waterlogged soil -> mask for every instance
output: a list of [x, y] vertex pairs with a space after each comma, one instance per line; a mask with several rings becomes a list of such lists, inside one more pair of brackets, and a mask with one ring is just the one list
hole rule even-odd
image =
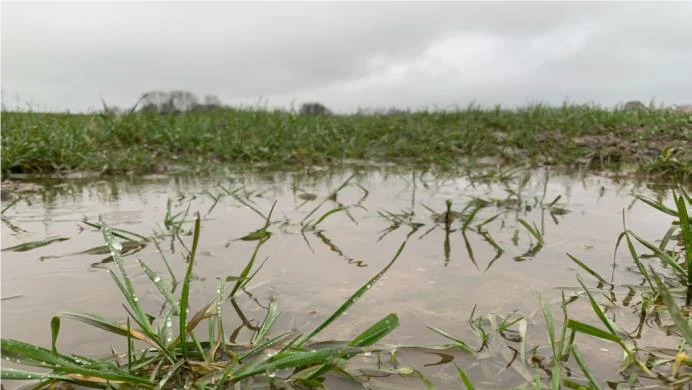
[[[570, 252], [616, 286], [609, 293], [617, 304], [609, 314], [624, 330], [635, 331], [638, 323], [636, 302], [627, 299], [628, 287], [641, 282], [624, 247], [613, 257], [616, 238], [622, 230], [623, 211], [629, 228], [651, 241], [661, 237], [669, 227], [670, 218], [635, 200], [634, 193], [664, 200], [671, 196], [665, 188], [647, 183], [619, 182], [600, 176], [572, 177], [543, 171], [515, 172], [509, 178], [475, 176], [441, 177], [421, 172], [383, 168], [364, 171], [304, 170], [293, 172], [232, 172], [211, 177], [154, 176], [113, 180], [66, 180], [43, 183], [43, 189], [26, 193], [2, 215], [2, 337], [50, 346], [50, 318], [58, 311], [90, 312], [114, 320], [124, 320], [123, 299], [107, 270], [112, 265], [100, 231], [83, 222], [103, 219], [108, 225], [147, 236], [162, 233], [160, 254], [153, 244], [126, 246], [125, 264], [147, 309], [156, 315], [164, 301], [136, 261], [139, 257], [168, 278], [161, 254], [166, 256], [179, 280], [183, 278], [185, 248], [169, 234], [181, 220], [183, 242], [189, 246], [194, 211], [202, 215], [200, 244], [193, 278], [191, 312], [212, 300], [221, 279], [240, 273], [258, 242], [247, 240], [248, 234], [262, 227], [274, 202], [270, 239], [261, 248], [257, 263], [267, 260], [234, 307], [226, 304], [227, 330], [241, 326], [236, 340], [247, 340], [253, 327], [263, 320], [269, 300], [277, 300], [281, 314], [272, 334], [289, 330], [310, 331], [391, 260], [404, 241], [408, 241], [401, 255], [388, 272], [350, 310], [317, 337], [321, 340], [348, 340], [391, 312], [398, 314], [402, 325], [381, 344], [417, 346], [398, 350], [399, 366], [417, 368], [440, 389], [463, 387], [450, 360], [462, 366], [478, 389], [527, 385], [537, 375], [548, 378], [537, 362], [550, 354], [537, 294], [541, 294], [561, 324], [560, 294], [578, 291], [577, 273], [593, 288], [598, 283], [565, 255]], [[109, 356], [112, 346], [122, 352], [122, 341], [82, 324], [63, 320], [58, 345], [61, 351], [96, 356]], [[485, 347], [468, 322], [471, 315], [477, 318], [494, 314], [501, 319], [510, 314], [528, 319], [527, 362], [518, 357], [516, 337], [492, 335]], [[619, 346], [579, 335], [576, 340], [587, 363], [600, 381], [624, 381], [617, 370], [623, 356]], [[426, 388], [418, 375], [377, 373], [377, 357], [371, 354], [352, 361], [375, 389]], [[481, 351], [472, 357], [458, 349], [437, 350], [425, 347], [450, 343], [426, 326], [442, 329]], [[675, 339], [669, 340], [661, 330], [644, 326], [639, 346], [675, 348]], [[569, 305], [569, 317], [598, 326], [598, 320], [584, 298]], [[330, 209], [345, 207], [323, 219], [314, 229], [301, 231], [301, 222], [316, 221]], [[542, 231], [544, 244], [540, 245], [519, 220]], [[486, 201], [472, 218], [468, 206], [474, 196]], [[330, 379], [331, 388], [361, 388], [341, 379]], [[25, 248], [16, 245], [48, 239], [47, 245]], [[573, 376], [583, 379], [575, 364]]]

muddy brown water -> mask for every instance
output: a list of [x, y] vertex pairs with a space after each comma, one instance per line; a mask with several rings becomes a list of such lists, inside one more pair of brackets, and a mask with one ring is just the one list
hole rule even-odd
[[[261, 217], [222, 189], [228, 189], [266, 215], [275, 200], [273, 236], [261, 249], [259, 260], [269, 259], [239, 299], [241, 312], [254, 325], [263, 319], [268, 300], [276, 299], [282, 312], [273, 334], [286, 330], [309, 331], [390, 261], [412, 229], [405, 224], [383, 236], [392, 223], [378, 213], [414, 211], [412, 220], [423, 225], [409, 237], [405, 250], [389, 271], [349, 312], [318, 336], [318, 340], [348, 340], [390, 312], [397, 313], [402, 324], [382, 344], [441, 345], [448, 341], [426, 328], [427, 324], [444, 330], [478, 348], [481, 344], [467, 322], [475, 305], [475, 315], [521, 313], [528, 321], [528, 347], [535, 346], [548, 357], [545, 329], [536, 294], [541, 293], [559, 319], [560, 287], [574, 292], [578, 286], [575, 276], [579, 272], [590, 287], [597, 283], [567, 258], [566, 252], [576, 256], [617, 286], [614, 290], [618, 300], [625, 298], [627, 285], [640, 283], [640, 277], [626, 269], [632, 262], [623, 247], [612, 262], [615, 241], [622, 228], [623, 208], [629, 228], [651, 241], [662, 237], [671, 219], [634, 200], [633, 193], [668, 200], [666, 189], [642, 183], [620, 182], [600, 176], [574, 177], [538, 171], [518, 173], [508, 182], [462, 176], [445, 178], [419, 172], [383, 168], [357, 172], [348, 185], [314, 214], [313, 219], [339, 204], [349, 207], [350, 216], [343, 212], [332, 214], [319, 225], [320, 236], [310, 231], [301, 236], [299, 222], [355, 172], [344, 170], [321, 170], [290, 172], [229, 173], [210, 177], [166, 176], [50, 183], [43, 191], [27, 195], [3, 215], [2, 248], [54, 236], [65, 236], [67, 240], [23, 252], [2, 251], [2, 337], [50, 346], [50, 319], [56, 311], [91, 312], [113, 320], [124, 320], [123, 299], [103, 264], [97, 264], [108, 255], [81, 252], [105, 244], [100, 232], [82, 223], [84, 218], [96, 222], [100, 215], [111, 226], [146, 235], [167, 231], [163, 223], [169, 199], [173, 214], [190, 209], [183, 229], [191, 230], [192, 212], [199, 211], [203, 217], [197, 267], [194, 272], [192, 312], [210, 300], [219, 284], [217, 278], [240, 274], [256, 243], [237, 239], [264, 225]], [[489, 346], [474, 359], [457, 350], [401, 349], [401, 365], [419, 368], [439, 388], [462, 388], [453, 365], [432, 365], [442, 358], [433, 352], [449, 353], [467, 372], [478, 388], [524, 386], [537, 370], [513, 360], [512, 343], [494, 336]], [[477, 232], [460, 233], [462, 221], [452, 220], [448, 235], [443, 218], [435, 221], [433, 212], [444, 213], [448, 199], [454, 211], [460, 212], [473, 196], [506, 200], [525, 174], [528, 181], [519, 198], [501, 205], [482, 208], [471, 223], [472, 227], [497, 214], [501, 215], [484, 227], [503, 252], [499, 252]], [[58, 346], [61, 351], [97, 356], [110, 354], [109, 342], [118, 348], [121, 341], [82, 324], [63, 320]], [[145, 307], [155, 313], [163, 302], [135, 259], [141, 258], [166, 276], [165, 268], [153, 244], [124, 259]], [[623, 355], [616, 345], [577, 336], [584, 355], [599, 380], [623, 380], [616, 371]], [[393, 375], [369, 380], [372, 388], [425, 388], [417, 376]], [[183, 247], [169, 237], [162, 239], [162, 249], [180, 278], [184, 274]], [[543, 229], [545, 245], [532, 256], [526, 254], [537, 242], [518, 221], [519, 217]], [[570, 316], [594, 325], [598, 320], [584, 302], [570, 304]], [[617, 320], [628, 331], [636, 325], [635, 307], [620, 307]], [[643, 346], [669, 342], [659, 332], [645, 328]], [[374, 357], [368, 356], [353, 361], [354, 367], [366, 369], [376, 366]], [[560, 195], [556, 205], [570, 212], [552, 215], [545, 206]], [[231, 305], [224, 309], [230, 324], [241, 324]], [[330, 382], [334, 388], [359, 388], [337, 379]], [[238, 339], [252, 334], [244, 328]], [[520, 209], [512, 204], [521, 198]]]

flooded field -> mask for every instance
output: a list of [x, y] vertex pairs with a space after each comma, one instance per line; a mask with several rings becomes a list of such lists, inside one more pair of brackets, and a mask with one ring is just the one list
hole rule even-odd
[[[224, 305], [225, 331], [233, 341], [247, 341], [265, 318], [271, 301], [281, 310], [270, 337], [286, 331], [309, 332], [390, 262], [405, 241], [404, 249], [381, 279], [371, 285], [366, 294], [317, 337], [317, 341], [350, 340], [389, 313], [397, 313], [401, 325], [378, 343], [388, 354], [363, 354], [348, 363], [363, 385], [333, 375], [327, 382], [330, 388], [415, 389], [433, 385], [441, 389], [464, 388], [454, 363], [463, 369], [476, 388], [533, 386], [536, 376], [549, 385], [550, 368], [539, 363], [551, 355], [539, 294], [561, 324], [561, 291], [569, 298], [582, 289], [576, 277], [578, 273], [602, 304], [610, 300], [609, 319], [634, 336], [640, 348], [677, 348], [676, 339], [665, 336], [665, 328], [640, 323], [634, 291], [642, 281], [624, 244], [613, 258], [616, 241], [623, 230], [623, 209], [627, 227], [652, 242], [666, 234], [672, 218], [635, 199], [636, 194], [670, 203], [669, 189], [644, 183], [620, 182], [600, 176], [574, 177], [542, 171], [519, 171], [503, 174], [442, 177], [423, 172], [385, 168], [363, 170], [232, 173], [210, 177], [154, 176], [108, 181], [99, 180], [50, 183], [40, 192], [26, 194], [2, 215], [2, 336], [51, 348], [50, 320], [57, 311], [89, 312], [117, 322], [126, 320], [123, 297], [107, 269], [115, 266], [98, 225], [100, 216], [109, 226], [142, 236], [122, 243], [123, 261], [143, 307], [152, 315], [159, 316], [165, 301], [137, 258], [170, 280], [164, 257], [180, 282], [186, 271], [185, 255], [191, 243], [195, 211], [201, 214], [201, 230], [190, 290], [190, 316], [215, 297], [221, 279], [233, 285], [263, 238], [252, 272], [258, 271], [233, 302]], [[63, 318], [57, 346], [61, 351], [96, 357], [127, 350], [124, 338]], [[617, 372], [624, 354], [618, 345], [580, 334], [575, 337], [585, 362], [598, 381], [627, 382], [628, 376]], [[600, 322], [583, 294], [568, 305], [569, 317], [596, 326]], [[574, 262], [568, 253], [586, 264], [613, 286], [605, 286]], [[565, 374], [579, 383], [585, 377], [573, 361]], [[470, 353], [429, 326], [464, 341], [474, 352]], [[392, 365], [391, 350], [397, 349], [397, 364]], [[209, 333], [205, 324], [199, 334]]]

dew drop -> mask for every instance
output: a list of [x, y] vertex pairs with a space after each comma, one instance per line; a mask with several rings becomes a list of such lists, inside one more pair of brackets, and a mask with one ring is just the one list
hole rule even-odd
[[120, 242], [116, 241], [114, 241], [112, 245], [113, 249], [117, 250], [115, 251], [120, 251], [122, 250], [122, 246]]
[[153, 280], [154, 283], [159, 283], [161, 280], [162, 279], [158, 276], [156, 276]]

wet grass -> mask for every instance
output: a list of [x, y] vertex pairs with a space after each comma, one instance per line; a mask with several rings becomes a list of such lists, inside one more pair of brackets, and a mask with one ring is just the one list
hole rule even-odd
[[[200, 240], [204, 239], [202, 217], [188, 206], [176, 211], [169, 199], [161, 230], [149, 236], [109, 226], [105, 221], [82, 221], [87, 227], [101, 230], [106, 246], [89, 249], [90, 253], [110, 254], [107, 266], [123, 298], [128, 320], [120, 324], [90, 313], [57, 312], [51, 321], [51, 348], [27, 344], [17, 340], [2, 339], [2, 359], [34, 369], [3, 368], [2, 378], [38, 381], [37, 388], [63, 383], [99, 388], [230, 388], [234, 385], [270, 388], [320, 388], [329, 375], [351, 380], [357, 388], [371, 388], [362, 379], [364, 370], [351, 370], [348, 363], [357, 356], [378, 355], [378, 364], [368, 370], [368, 375], [417, 377], [421, 388], [436, 388], [419, 367], [401, 365], [396, 356], [405, 349], [421, 349], [439, 356], [441, 365], [453, 363], [458, 388], [472, 389], [482, 384], [474, 384], [474, 365], [455, 359], [452, 350], [468, 357], [471, 362], [499, 349], [511, 351], [501, 371], [511, 369], [525, 381], [522, 388], [577, 389], [660, 386], [678, 389], [692, 384], [691, 359], [692, 328], [688, 318], [692, 296], [692, 232], [689, 221], [692, 200], [683, 187], [673, 193], [673, 205], [638, 195], [636, 200], [671, 218], [671, 223], [658, 240], [640, 236], [628, 228], [623, 214], [623, 232], [614, 238], [615, 251], [627, 249], [631, 263], [626, 265], [641, 278], [641, 285], [627, 286], [641, 325], [629, 332], [614, 320], [613, 309], [621, 305], [615, 300], [614, 285], [588, 265], [593, 259], [579, 259], [568, 253], [564, 254], [588, 275], [586, 279], [576, 274], [576, 288], [563, 290], [556, 303], [537, 295], [536, 310], [542, 316], [544, 326], [529, 327], [528, 313], [477, 313], [475, 306], [468, 320], [458, 327], [471, 330], [476, 338], [468, 341], [454, 335], [455, 331], [426, 324], [430, 332], [448, 344], [422, 345], [385, 344], [385, 338], [400, 325], [396, 313], [382, 313], [371, 320], [373, 324], [350, 340], [317, 340], [326, 327], [336, 326], [344, 313], [359, 301], [396, 262], [410, 239], [423, 239], [437, 228], [445, 232], [444, 253], [449, 262], [449, 235], [462, 234], [470, 258], [476, 264], [467, 235], [476, 234], [500, 253], [504, 250], [490, 235], [490, 224], [508, 225], [514, 220], [512, 235], [530, 238], [528, 251], [514, 260], [522, 261], [536, 254], [545, 244], [545, 224], [522, 218], [528, 210], [540, 210], [543, 217], [556, 223], [570, 210], [559, 202], [562, 197], [546, 198], [548, 175], [536, 197], [525, 196], [529, 180], [526, 175], [499, 175], [506, 197], [473, 196], [461, 202], [448, 200], [440, 211], [422, 204], [425, 214], [417, 213], [415, 187], [411, 191], [411, 208], [400, 211], [379, 210], [379, 216], [392, 224], [381, 234], [386, 235], [401, 228], [409, 229], [403, 242], [389, 262], [313, 329], [305, 333], [277, 331], [274, 326], [281, 310], [273, 299], [248, 340], [236, 342], [237, 333], [226, 328], [229, 305], [244, 321], [236, 303], [248, 283], [260, 274], [264, 262], [259, 262], [262, 247], [280, 229], [302, 235], [309, 246], [309, 237], [316, 237], [341, 256], [352, 261], [326, 234], [320, 225], [329, 217], [359, 207], [370, 191], [355, 183], [352, 175], [322, 197], [294, 188], [304, 201], [315, 204], [299, 221], [276, 217], [275, 204], [265, 211], [253, 201], [260, 193], [244, 187], [210, 189], [209, 196], [215, 201], [207, 214], [226, 196], [256, 214], [259, 227], [236, 239], [255, 243], [252, 254], [238, 274], [221, 277], [214, 299], [200, 307], [191, 307], [190, 287]], [[57, 340], [66, 320], [81, 322], [122, 338], [125, 349], [101, 360], [57, 350]], [[122, 260], [129, 245], [156, 245], [169, 274], [159, 273], [142, 259], [136, 262], [159, 293], [164, 304], [158, 316], [147, 312], [140, 300]], [[580, 348], [587, 338], [602, 341], [622, 350], [623, 361], [617, 362], [619, 379], [599, 377], [592, 368], [601, 362], [588, 359]], [[662, 329], [678, 348], [659, 348], [644, 345], [640, 332], [645, 323]], [[184, 248], [185, 275], [175, 275], [159, 245], [166, 241]], [[339, 201], [341, 190], [358, 187], [364, 196], [352, 204]], [[13, 250], [31, 250], [51, 243], [52, 238], [7, 248]], [[581, 303], [590, 309], [575, 317], [570, 308]]]
[[[442, 330], [430, 327], [435, 332], [453, 341], [462, 349], [472, 354], [480, 352], [489, 347], [491, 336], [498, 335], [514, 353], [505, 368], [511, 366], [538, 389], [548, 388], [599, 389], [623, 386], [646, 387], [687, 388], [692, 382], [692, 373], [689, 369], [692, 364], [692, 327], [689, 321], [692, 267], [692, 235], [689, 222], [689, 212], [692, 200], [682, 188], [679, 193], [673, 195], [675, 208], [668, 207], [661, 202], [639, 197], [649, 205], [674, 218], [658, 245], [639, 237], [625, 227], [616, 244], [616, 251], [624, 238], [634, 265], [633, 270], [641, 275], [643, 284], [633, 294], [640, 299], [637, 306], [640, 318], [640, 326], [632, 332], [624, 331], [608, 313], [618, 305], [612, 293], [613, 285], [583, 262], [567, 253], [571, 259], [598, 282], [597, 287], [590, 287], [580, 276], [576, 277], [581, 289], [567, 298], [563, 290], [560, 306], [562, 317], [561, 324], [556, 320], [548, 304], [539, 296], [539, 306], [545, 320], [548, 345], [537, 345], [532, 349], [531, 356], [527, 356], [527, 323], [523, 316], [512, 313], [503, 317], [492, 313], [474, 320], [473, 312], [468, 324], [478, 337], [476, 348]], [[585, 336], [614, 344], [622, 350], [624, 359], [619, 364], [618, 373], [622, 375], [622, 380], [605, 380], [596, 377], [581, 354], [578, 346], [580, 338]], [[641, 326], [653, 322], [666, 331], [667, 336], [676, 340], [677, 349], [641, 346]], [[592, 309], [593, 317], [579, 320], [570, 317], [568, 305], [585, 298]], [[644, 256], [636, 249], [631, 236], [652, 252]], [[460, 370], [460, 375], [467, 388], [471, 388], [468, 376]], [[659, 260], [646, 266], [643, 257]], [[536, 369], [535, 379], [531, 379], [530, 368]], [[607, 303], [599, 303], [597, 299], [601, 294]], [[577, 368], [583, 375], [575, 375]], [[513, 364], [517, 359], [523, 363]]]
[[[157, 318], [145, 313], [122, 260], [122, 243], [116, 238], [112, 228], [101, 222], [101, 230], [116, 267], [110, 272], [126, 303], [125, 309], [129, 315], [125, 325], [112, 322], [95, 314], [66, 312], [58, 312], [51, 321], [52, 347], [48, 349], [9, 339], [2, 339], [2, 358], [18, 364], [37, 367], [43, 371], [30, 371], [3, 367], [2, 379], [39, 381], [38, 387], [45, 387], [60, 382], [96, 388], [128, 387], [147, 388], [225, 388], [237, 382], [249, 384], [247, 378], [261, 377], [285, 386], [301, 385], [311, 387], [321, 384], [319, 378], [329, 371], [340, 371], [347, 360], [359, 354], [370, 353], [368, 348], [399, 326], [396, 314], [387, 315], [353, 339], [335, 346], [321, 347], [313, 343], [313, 339], [325, 328], [340, 317], [368, 291], [394, 263], [404, 248], [404, 243], [386, 267], [374, 276], [310, 333], [304, 334], [283, 333], [273, 338], [267, 337], [279, 313], [277, 304], [272, 302], [262, 323], [247, 344], [227, 343], [224, 331], [222, 309], [227, 300], [234, 301], [236, 295], [258, 272], [251, 273], [258, 251], [270, 235], [259, 238], [255, 251], [240, 275], [226, 278], [220, 282], [216, 297], [189, 317], [190, 282], [201, 231], [200, 216], [196, 215], [191, 247], [186, 257], [187, 266], [179, 296], [174, 296], [177, 284], [175, 277], [170, 282], [139, 259], [139, 264], [166, 301], [165, 314]], [[63, 318], [75, 320], [125, 338], [127, 342], [127, 354], [115, 353], [111, 359], [99, 360], [58, 352], [57, 342]], [[206, 319], [209, 338], [200, 342], [194, 332]], [[148, 345], [140, 350], [136, 349], [135, 342]], [[292, 372], [289, 378], [281, 378], [280, 374]], [[270, 224], [270, 211], [264, 229]]]
[[458, 169], [460, 163], [475, 165], [490, 158], [494, 164], [578, 166], [590, 170], [625, 168], [643, 174], [662, 175], [688, 181], [692, 170], [692, 118], [689, 114], [670, 110], [646, 109], [632, 111], [606, 109], [594, 106], [568, 105], [556, 108], [535, 105], [513, 111], [472, 107], [459, 111], [360, 115], [301, 116], [288, 112], [273, 112], [249, 109], [226, 109], [203, 113], [189, 113], [177, 115], [133, 114], [118, 116], [107, 114], [82, 115], [15, 112], [2, 112], [2, 174], [4, 178], [10, 173], [57, 173], [73, 171], [93, 171], [106, 174], [159, 172], [181, 164], [199, 170], [213, 169], [220, 163], [266, 163], [280, 165], [333, 164], [353, 160], [405, 163]]

